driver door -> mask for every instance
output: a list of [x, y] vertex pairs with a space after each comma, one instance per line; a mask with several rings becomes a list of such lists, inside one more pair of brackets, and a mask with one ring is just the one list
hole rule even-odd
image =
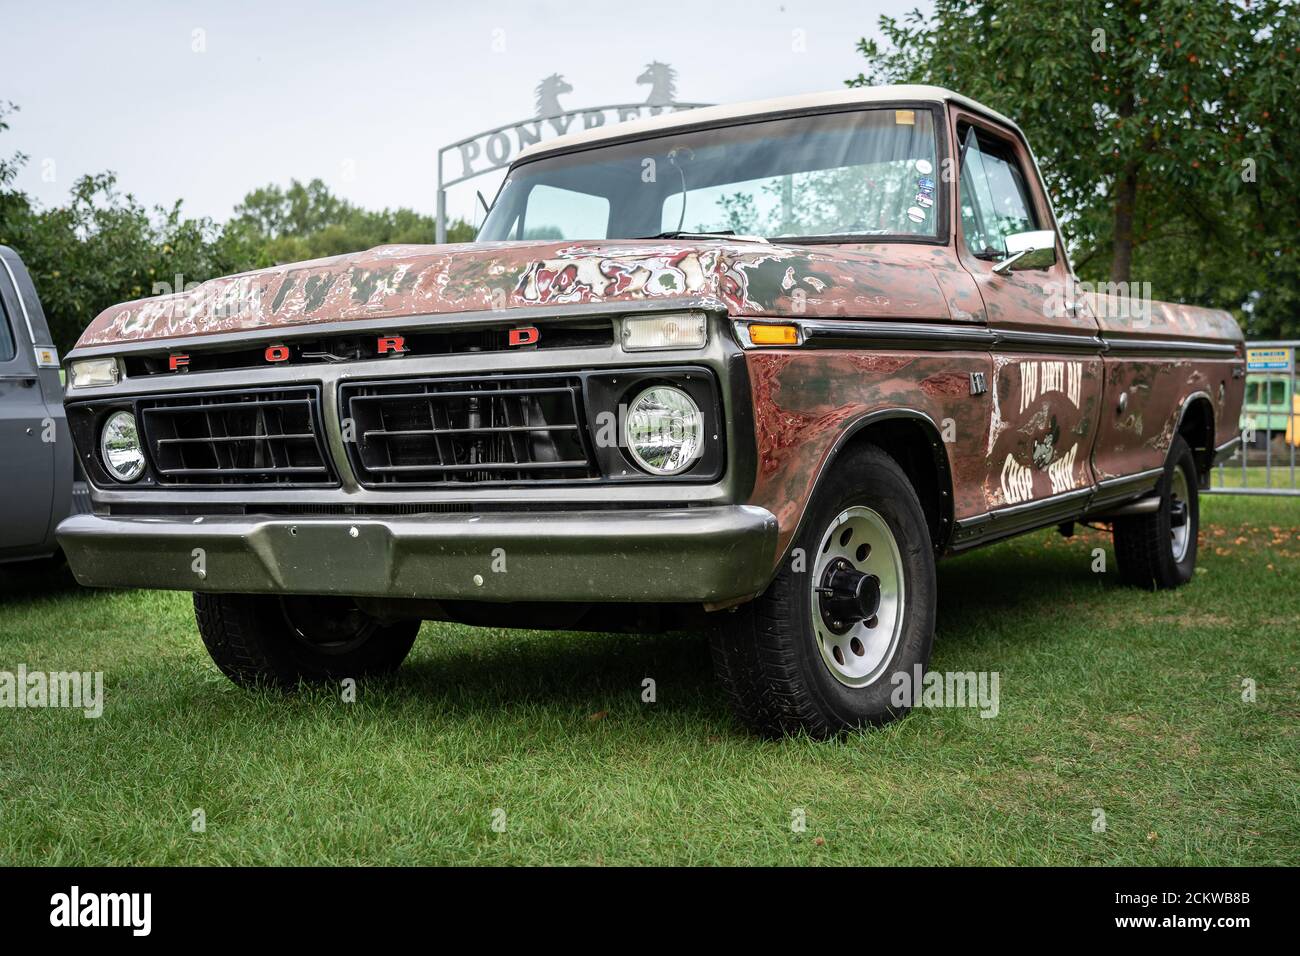
[[[955, 111], [953, 141], [960, 146], [957, 221], [959, 258], [980, 289], [991, 329], [1000, 334], [993, 350], [992, 419], [986, 447], [988, 466], [984, 488], [988, 510], [1054, 504], [1048, 499], [1080, 500], [1093, 485], [1090, 456], [1100, 398], [1102, 369], [1098, 323], [1074, 295], [1075, 286], [1047, 199], [1029, 153], [1019, 135], [982, 117]], [[1003, 262], [1028, 245], [1038, 250], [1017, 260]]]

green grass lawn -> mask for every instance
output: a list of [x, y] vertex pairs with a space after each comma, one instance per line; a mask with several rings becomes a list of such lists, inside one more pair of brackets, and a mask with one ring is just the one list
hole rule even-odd
[[[1153, 594], [1119, 586], [1107, 537], [1087, 530], [1067, 540], [1045, 531], [941, 564], [936, 669], [1001, 674], [1000, 715], [984, 720], [973, 710], [921, 710], [887, 728], [830, 742], [755, 740], [734, 725], [712, 677], [705, 641], [693, 635], [620, 636], [493, 631], [427, 623], [407, 665], [392, 683], [362, 685], [356, 704], [322, 690], [290, 695], [239, 690], [211, 665], [195, 632], [188, 594], [86, 591], [48, 583], [9, 583], [0, 596], [0, 670], [103, 670], [106, 708], [98, 720], [70, 710], [0, 710], [0, 864], [554, 863], [899, 864], [1300, 864], [1300, 503], [1206, 496], [1199, 575], [1184, 590]], [[1110, 574], [1091, 572], [1096, 547], [1105, 547]], [[640, 701], [645, 677], [656, 680], [657, 703]], [[191, 832], [192, 811], [203, 809], [207, 831]], [[1244, 678], [1257, 684], [1256, 702], [1242, 702]], [[1094, 833], [1094, 808], [1105, 811], [1106, 830]], [[796, 810], [806, 817], [805, 833], [790, 828]], [[504, 810], [504, 832], [491, 826], [496, 808]]]
[[1286, 457], [1276, 456], [1270, 467], [1260, 464], [1253, 464], [1244, 469], [1244, 474], [1239, 460], [1229, 461], [1212, 471], [1211, 486], [1215, 488], [1270, 488], [1276, 490], [1300, 488], [1300, 455], [1297, 455], [1296, 466], [1294, 473], [1291, 468], [1289, 453]]

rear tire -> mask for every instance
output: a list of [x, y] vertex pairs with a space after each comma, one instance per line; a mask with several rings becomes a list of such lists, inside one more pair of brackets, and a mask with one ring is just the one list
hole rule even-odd
[[[803, 732], [822, 739], [856, 727], [884, 723], [904, 715], [910, 707], [897, 701], [895, 674], [905, 674], [909, 683], [928, 663], [933, 642], [936, 595], [934, 556], [926, 519], [914, 489], [898, 464], [879, 448], [865, 445], [837, 463], [818, 488], [789, 556], [763, 595], [734, 612], [711, 640], [715, 670], [739, 719], [753, 730], [771, 736]], [[875, 615], [858, 620], [837, 620], [843, 607], [831, 604], [828, 586], [836, 566], [875, 579], [861, 608], [875, 607]]]
[[1196, 463], [1191, 449], [1181, 436], [1174, 436], [1164, 472], [1157, 486], [1160, 502], [1158, 510], [1149, 514], [1117, 518], [1113, 525], [1113, 539], [1120, 576], [1123, 583], [1147, 589], [1166, 589], [1180, 586], [1192, 578], [1195, 568], [1199, 522], [1199, 507]]
[[226, 676], [241, 686], [268, 685], [290, 690], [301, 682], [316, 683], [390, 673], [397, 669], [410, 651], [420, 627], [419, 620], [386, 624], [360, 610], [350, 599], [334, 597], [285, 597], [256, 595], [195, 593], [193, 597], [198, 630], [212, 659]]

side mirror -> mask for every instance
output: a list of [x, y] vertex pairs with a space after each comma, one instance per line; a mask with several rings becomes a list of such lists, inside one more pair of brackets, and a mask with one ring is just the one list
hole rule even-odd
[[1003, 276], [1013, 271], [1050, 268], [1056, 261], [1056, 236], [1052, 230], [1039, 230], [1008, 235], [1005, 239], [1007, 257], [993, 266], [993, 272]]

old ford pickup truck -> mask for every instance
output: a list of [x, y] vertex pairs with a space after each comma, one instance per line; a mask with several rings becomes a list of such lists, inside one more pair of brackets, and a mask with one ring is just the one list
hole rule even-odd
[[1075, 277], [1031, 149], [1014, 122], [962, 96], [934, 87], [886, 87], [704, 109], [583, 132], [531, 148], [510, 169], [475, 244], [394, 246], [214, 280], [188, 293], [127, 303], [100, 314], [68, 357], [67, 417], [93, 488], [93, 513], [66, 519], [59, 538], [82, 584], [193, 590], [199, 631], [217, 665], [236, 682], [286, 685], [393, 670], [409, 652], [421, 619], [534, 628], [709, 629], [718, 673], [742, 720], [762, 732], [826, 734], [899, 716], [890, 677], [928, 663], [935, 625], [935, 559], [1034, 529], [1091, 520], [1112, 522], [1120, 577], [1135, 586], [1171, 588], [1191, 579], [1197, 551], [1198, 495], [1214, 462], [1234, 449], [1243, 388], [1243, 338], [1228, 313], [1082, 290]]

